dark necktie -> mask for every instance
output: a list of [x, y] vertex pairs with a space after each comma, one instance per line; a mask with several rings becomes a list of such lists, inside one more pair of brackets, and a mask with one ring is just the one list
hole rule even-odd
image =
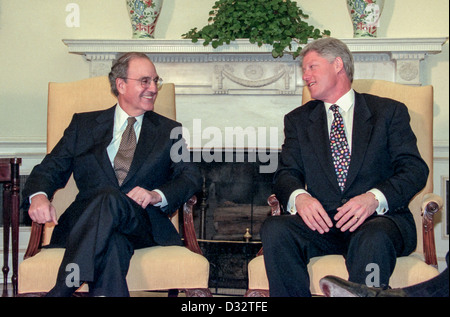
[[117, 154], [114, 160], [114, 169], [120, 186], [126, 177], [130, 168], [136, 147], [136, 135], [133, 127], [136, 120], [134, 117], [128, 117], [128, 124], [125, 130], [122, 135], [122, 137]]
[[345, 132], [343, 119], [339, 111], [339, 105], [333, 105], [329, 108], [334, 112], [334, 119], [330, 131], [330, 139], [331, 151], [333, 159], [335, 171], [337, 176], [338, 184], [343, 192], [347, 178], [348, 169], [350, 164], [350, 153], [348, 143]]

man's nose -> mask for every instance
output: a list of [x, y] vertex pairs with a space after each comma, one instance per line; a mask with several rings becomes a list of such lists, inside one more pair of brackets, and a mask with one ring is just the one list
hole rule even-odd
[[150, 91], [155, 93], [158, 92], [158, 84], [154, 81], [152, 80], [150, 83], [150, 84], [147, 89]]
[[310, 77], [310, 75], [309, 71], [305, 70], [303, 70], [302, 73], [302, 77], [303, 81], [307, 81]]

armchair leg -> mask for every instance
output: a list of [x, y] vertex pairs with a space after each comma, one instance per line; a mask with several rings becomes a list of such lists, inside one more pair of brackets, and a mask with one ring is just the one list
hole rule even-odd
[[187, 289], [185, 290], [187, 298], [188, 297], [212, 297], [212, 295], [209, 289], [205, 288], [207, 289]]
[[256, 290], [250, 289], [245, 293], [244, 297], [270, 297], [269, 292], [269, 290]]

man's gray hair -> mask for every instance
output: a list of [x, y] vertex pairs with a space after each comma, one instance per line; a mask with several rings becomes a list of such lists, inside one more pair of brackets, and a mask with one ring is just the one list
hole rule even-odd
[[116, 84], [116, 78], [122, 78], [126, 80], [128, 73], [129, 64], [132, 59], [142, 58], [150, 60], [146, 54], [137, 52], [130, 52], [120, 55], [113, 63], [113, 65], [109, 74], [109, 81], [111, 86], [111, 90], [113, 94], [117, 97], [119, 94]]
[[350, 82], [353, 82], [354, 74], [354, 61], [353, 56], [346, 44], [339, 40], [331, 37], [325, 37], [312, 42], [307, 45], [301, 50], [300, 57], [300, 66], [303, 62], [303, 59], [309, 52], [314, 51], [318, 53], [322, 57], [327, 59], [330, 63], [334, 61], [337, 57], [341, 57], [344, 65], [345, 70]]

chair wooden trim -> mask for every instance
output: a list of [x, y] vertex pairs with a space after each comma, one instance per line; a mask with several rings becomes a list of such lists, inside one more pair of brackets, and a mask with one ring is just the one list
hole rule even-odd
[[438, 265], [436, 253], [436, 248], [434, 232], [434, 216], [443, 206], [443, 202], [440, 196], [431, 193], [424, 196], [422, 207], [422, 217], [423, 239], [423, 249], [425, 261], [428, 265], [431, 265], [437, 268]]
[[[198, 243], [195, 233], [195, 229], [193, 219], [193, 206], [196, 204], [197, 200], [196, 196], [193, 196], [190, 200], [183, 205], [183, 229], [184, 243], [187, 248], [193, 252], [198, 254], [203, 255]], [[29, 258], [39, 253], [42, 248], [43, 233], [44, 225], [33, 222], [32, 224], [30, 238], [24, 258], [25, 259]]]

